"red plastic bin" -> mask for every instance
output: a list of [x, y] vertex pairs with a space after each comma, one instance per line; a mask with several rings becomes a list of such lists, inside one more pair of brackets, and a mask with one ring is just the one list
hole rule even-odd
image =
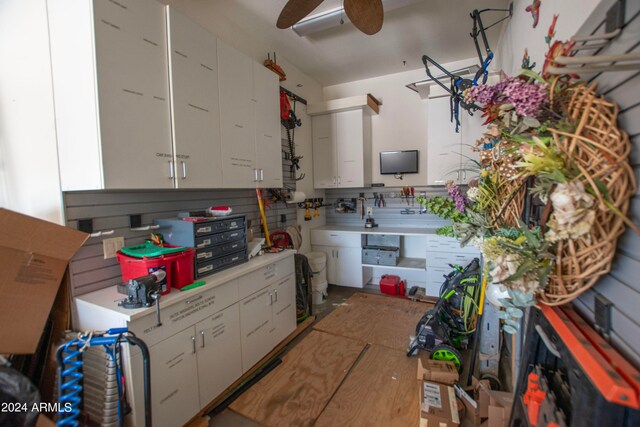
[[170, 283], [172, 288], [180, 289], [194, 282], [195, 266], [194, 268], [195, 256], [195, 248], [185, 248], [185, 251], [162, 256], [171, 262], [171, 266], [172, 274]]
[[129, 280], [148, 275], [160, 269], [165, 270], [166, 276], [160, 283], [162, 291], [161, 294], [165, 295], [169, 293], [171, 289], [172, 277], [172, 267], [173, 261], [165, 256], [154, 257], [152, 258], [148, 257], [138, 258], [129, 256], [118, 250], [116, 254], [120, 265], [122, 274], [122, 278], [125, 282]]

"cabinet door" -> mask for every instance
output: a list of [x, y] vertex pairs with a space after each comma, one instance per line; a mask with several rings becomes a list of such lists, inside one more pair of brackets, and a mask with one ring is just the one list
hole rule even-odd
[[360, 288], [363, 288], [362, 260], [362, 248], [335, 247], [336, 259], [336, 272], [335, 285]]
[[197, 362], [199, 378], [199, 392], [201, 407], [205, 406], [215, 398], [242, 375], [239, 305], [234, 304], [196, 325], [197, 351]]
[[259, 179], [258, 186], [262, 188], [281, 188], [283, 181], [282, 154], [279, 112], [279, 80], [277, 75], [259, 63], [254, 62], [254, 100], [255, 122], [256, 166], [259, 171]]
[[253, 61], [247, 56], [228, 45], [218, 40], [218, 70], [222, 157], [223, 185], [229, 188], [249, 188], [255, 186], [258, 179], [255, 162], [255, 137], [253, 111]]
[[335, 130], [335, 114], [326, 114], [312, 117], [312, 139], [313, 161], [314, 188], [335, 188], [337, 184], [336, 149]]
[[363, 138], [363, 112], [360, 108], [359, 110], [347, 111], [335, 113], [336, 140], [337, 154], [337, 186], [347, 188], [360, 187], [364, 187]]
[[337, 259], [335, 249], [336, 248], [332, 246], [316, 245], [312, 245], [312, 251], [316, 252], [324, 252], [326, 255], [326, 272], [327, 282], [330, 284], [337, 284], [337, 270]]
[[455, 128], [454, 124], [450, 122], [450, 116], [449, 97], [428, 99], [428, 128], [427, 151], [427, 185], [443, 185], [449, 180], [459, 181], [460, 173], [460, 134], [455, 132]]
[[272, 307], [273, 295], [269, 286], [244, 299], [240, 303], [241, 342], [242, 348], [242, 363], [244, 373], [254, 365], [271, 350], [271, 336], [269, 332], [272, 328]]
[[273, 318], [272, 341], [272, 347], [276, 346], [292, 332], [296, 327], [296, 298], [295, 275], [291, 274], [286, 278], [279, 281], [271, 286], [273, 293], [273, 301], [272, 310]]
[[95, 51], [104, 188], [108, 189], [141, 188], [172, 188], [174, 185], [170, 167], [173, 158], [170, 125], [168, 67], [166, 43], [166, 26], [164, 6], [153, 0], [125, 0], [121, 3], [95, 0], [94, 5]]
[[462, 184], [466, 184], [471, 180], [479, 177], [479, 168], [477, 162], [479, 162], [479, 153], [472, 150], [476, 145], [476, 141], [482, 137], [483, 133], [487, 131], [486, 127], [482, 124], [484, 120], [481, 116], [481, 111], [475, 112], [473, 116], [469, 115], [466, 111], [461, 113], [461, 131], [461, 176], [460, 180]]
[[[198, 371], [196, 359], [195, 334], [195, 328], [191, 327], [164, 340], [150, 348], [151, 382], [151, 397], [153, 425], [170, 427], [184, 424], [200, 410], [198, 391]], [[141, 362], [134, 361], [131, 368], [134, 373], [134, 384], [142, 384]], [[137, 420], [144, 416], [143, 406], [136, 403]], [[142, 396], [142, 391], [140, 386], [140, 393], [136, 392], [136, 396]]]
[[176, 171], [176, 188], [214, 188], [222, 186], [222, 170], [220, 132], [220, 119], [218, 89], [217, 38], [210, 33], [170, 7], [168, 13], [171, 94], [172, 100], [173, 139]]

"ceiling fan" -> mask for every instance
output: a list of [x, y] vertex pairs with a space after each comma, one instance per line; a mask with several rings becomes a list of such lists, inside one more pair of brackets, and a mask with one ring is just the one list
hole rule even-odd
[[[376, 34], [382, 28], [383, 20], [383, 11], [382, 0], [343, 0], [343, 6], [346, 14], [351, 21], [359, 30], [368, 35]], [[289, 0], [281, 12], [279, 16], [276, 24], [278, 28], [283, 29], [289, 28], [304, 18], [321, 4], [325, 0]]]

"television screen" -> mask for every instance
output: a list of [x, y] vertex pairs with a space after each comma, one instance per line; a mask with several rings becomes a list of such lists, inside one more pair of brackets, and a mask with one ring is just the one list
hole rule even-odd
[[380, 152], [380, 174], [401, 174], [418, 173], [418, 150], [408, 150], [404, 151], [392, 151]]

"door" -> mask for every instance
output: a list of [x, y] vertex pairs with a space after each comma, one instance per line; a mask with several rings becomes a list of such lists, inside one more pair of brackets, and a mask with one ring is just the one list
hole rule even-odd
[[[184, 424], [200, 410], [198, 391], [198, 371], [196, 357], [195, 327], [190, 327], [158, 343], [150, 348], [151, 384], [151, 398], [153, 425], [171, 427]], [[132, 372], [134, 372], [134, 384], [142, 384], [141, 362], [136, 358], [132, 358]], [[143, 404], [136, 401], [136, 419], [144, 420]], [[135, 395], [142, 396], [142, 389]]]
[[276, 346], [292, 332], [296, 327], [296, 302], [295, 275], [292, 274], [281, 280], [271, 286], [274, 295], [272, 308], [273, 320], [272, 347]]
[[450, 122], [450, 110], [448, 97], [441, 98], [428, 99], [428, 128], [427, 151], [427, 185], [443, 185], [449, 180], [459, 181], [460, 177], [460, 149], [461, 139], [460, 134], [455, 132], [455, 125]]
[[199, 377], [199, 392], [201, 407], [205, 406], [220, 394], [229, 386], [242, 375], [242, 360], [241, 351], [239, 305], [237, 303], [196, 324], [197, 352], [197, 362]]
[[253, 111], [253, 61], [247, 56], [228, 45], [218, 40], [218, 74], [222, 154], [223, 186], [230, 188], [248, 188], [255, 187], [258, 179], [257, 170], [255, 163], [255, 137]]
[[312, 139], [313, 161], [314, 188], [335, 188], [337, 184], [336, 149], [335, 130], [335, 113], [312, 116]]
[[256, 167], [258, 168], [259, 178], [258, 186], [262, 188], [281, 188], [283, 184], [282, 152], [280, 135], [279, 80], [277, 75], [257, 62], [253, 62], [254, 88], [255, 134], [256, 154]]
[[364, 187], [363, 140], [363, 112], [361, 108], [356, 110], [335, 113], [337, 165], [337, 186], [347, 188], [360, 187]]
[[336, 247], [335, 250], [336, 259], [335, 266], [335, 285], [360, 288], [363, 288], [362, 261], [362, 250], [360, 247], [356, 248], [350, 247]]
[[96, 0], [94, 4], [95, 50], [97, 89], [104, 183], [105, 189], [148, 188], [173, 188], [172, 167], [173, 157], [170, 126], [170, 108], [166, 38], [166, 26], [164, 6], [153, 0], [124, 0], [123, 4]]
[[175, 155], [176, 188], [211, 188], [222, 187], [222, 171], [218, 87], [217, 38], [172, 8], [168, 8], [171, 98], [172, 98], [173, 147]]
[[240, 318], [241, 334], [242, 362], [243, 372], [247, 371], [272, 349], [271, 344], [271, 336], [269, 332], [273, 327], [272, 322], [272, 311], [273, 293], [268, 286], [263, 289], [240, 301]]

